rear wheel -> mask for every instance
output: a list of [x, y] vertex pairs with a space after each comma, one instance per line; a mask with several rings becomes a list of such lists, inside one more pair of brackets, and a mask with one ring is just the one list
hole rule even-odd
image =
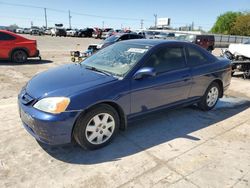
[[26, 62], [28, 57], [26, 52], [23, 50], [15, 50], [12, 54], [11, 58], [13, 62], [18, 63], [22, 63]]
[[204, 95], [201, 99], [201, 100], [198, 104], [199, 108], [200, 108], [205, 111], [207, 111], [213, 109], [216, 104], [218, 100], [220, 95], [221, 89], [217, 83], [215, 82], [213, 82], [207, 89]]
[[106, 146], [114, 137], [119, 129], [119, 125], [120, 123], [118, 114], [114, 108], [110, 106], [105, 104], [101, 104], [88, 112], [87, 113], [80, 116], [76, 123], [73, 133], [73, 135], [77, 143], [82, 147], [86, 149], [90, 149], [91, 150], [100, 148]]

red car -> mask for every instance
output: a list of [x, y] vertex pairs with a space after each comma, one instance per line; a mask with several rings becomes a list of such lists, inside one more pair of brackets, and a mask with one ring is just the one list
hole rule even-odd
[[18, 63], [22, 63], [26, 61], [28, 57], [38, 57], [40, 58], [39, 54], [39, 50], [37, 48], [37, 44], [36, 40], [33, 40], [27, 39], [21, 36], [11, 32], [3, 30], [0, 30], [0, 59], [8, 59], [13, 61], [14, 62]]

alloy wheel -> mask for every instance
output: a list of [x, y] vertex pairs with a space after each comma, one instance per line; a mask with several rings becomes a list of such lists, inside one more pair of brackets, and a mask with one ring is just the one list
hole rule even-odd
[[85, 135], [87, 139], [91, 144], [98, 145], [106, 142], [111, 137], [114, 132], [115, 128], [115, 121], [113, 117], [110, 114], [106, 113], [102, 113], [95, 115], [88, 123], [85, 130]]
[[207, 105], [210, 107], [214, 106], [216, 103], [218, 99], [219, 93], [218, 88], [216, 87], [212, 87], [209, 91], [207, 95], [207, 99], [206, 102], [207, 100]]

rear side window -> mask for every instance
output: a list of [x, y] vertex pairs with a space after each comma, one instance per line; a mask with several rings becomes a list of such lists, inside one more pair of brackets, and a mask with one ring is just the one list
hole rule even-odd
[[3, 41], [10, 40], [14, 40], [15, 38], [15, 37], [6, 33], [0, 32], [0, 40]]
[[142, 36], [138, 35], [130, 35], [130, 39], [139, 39], [144, 38]]
[[202, 65], [208, 63], [207, 57], [201, 52], [198, 50], [192, 47], [187, 47], [188, 54], [187, 56], [188, 64], [192, 66], [197, 66]]
[[157, 73], [162, 73], [166, 72], [183, 68], [186, 66], [185, 60], [184, 51], [182, 47], [164, 47], [166, 48], [162, 48], [155, 53], [153, 53], [147, 62], [144, 66], [145, 67], [154, 67]]
[[120, 37], [120, 40], [128, 40], [129, 39], [129, 35], [124, 35]]

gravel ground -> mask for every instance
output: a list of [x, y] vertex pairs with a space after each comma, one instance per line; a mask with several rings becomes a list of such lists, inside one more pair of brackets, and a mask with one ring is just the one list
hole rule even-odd
[[[41, 62], [34, 59], [22, 65], [14, 64], [8, 61], [0, 62], [0, 120], [0, 187], [135, 187], [246, 187], [250, 187], [250, 87], [250, 81], [240, 78], [233, 78], [229, 89], [226, 93], [226, 96], [219, 101], [215, 109], [209, 112], [202, 112], [194, 106], [187, 108], [160, 112], [143, 117], [129, 124], [128, 130], [119, 134], [112, 144], [102, 149], [94, 151], [84, 151], [74, 144], [54, 147], [46, 146], [35, 141], [23, 128], [17, 111], [16, 98], [21, 87], [34, 75], [49, 68], [70, 62], [69, 50], [78, 49], [85, 50], [90, 43], [98, 43], [100, 40], [85, 38], [58, 38], [47, 36], [33, 36], [37, 41], [43, 58]], [[217, 48], [213, 53], [217, 55], [221, 52]]]

